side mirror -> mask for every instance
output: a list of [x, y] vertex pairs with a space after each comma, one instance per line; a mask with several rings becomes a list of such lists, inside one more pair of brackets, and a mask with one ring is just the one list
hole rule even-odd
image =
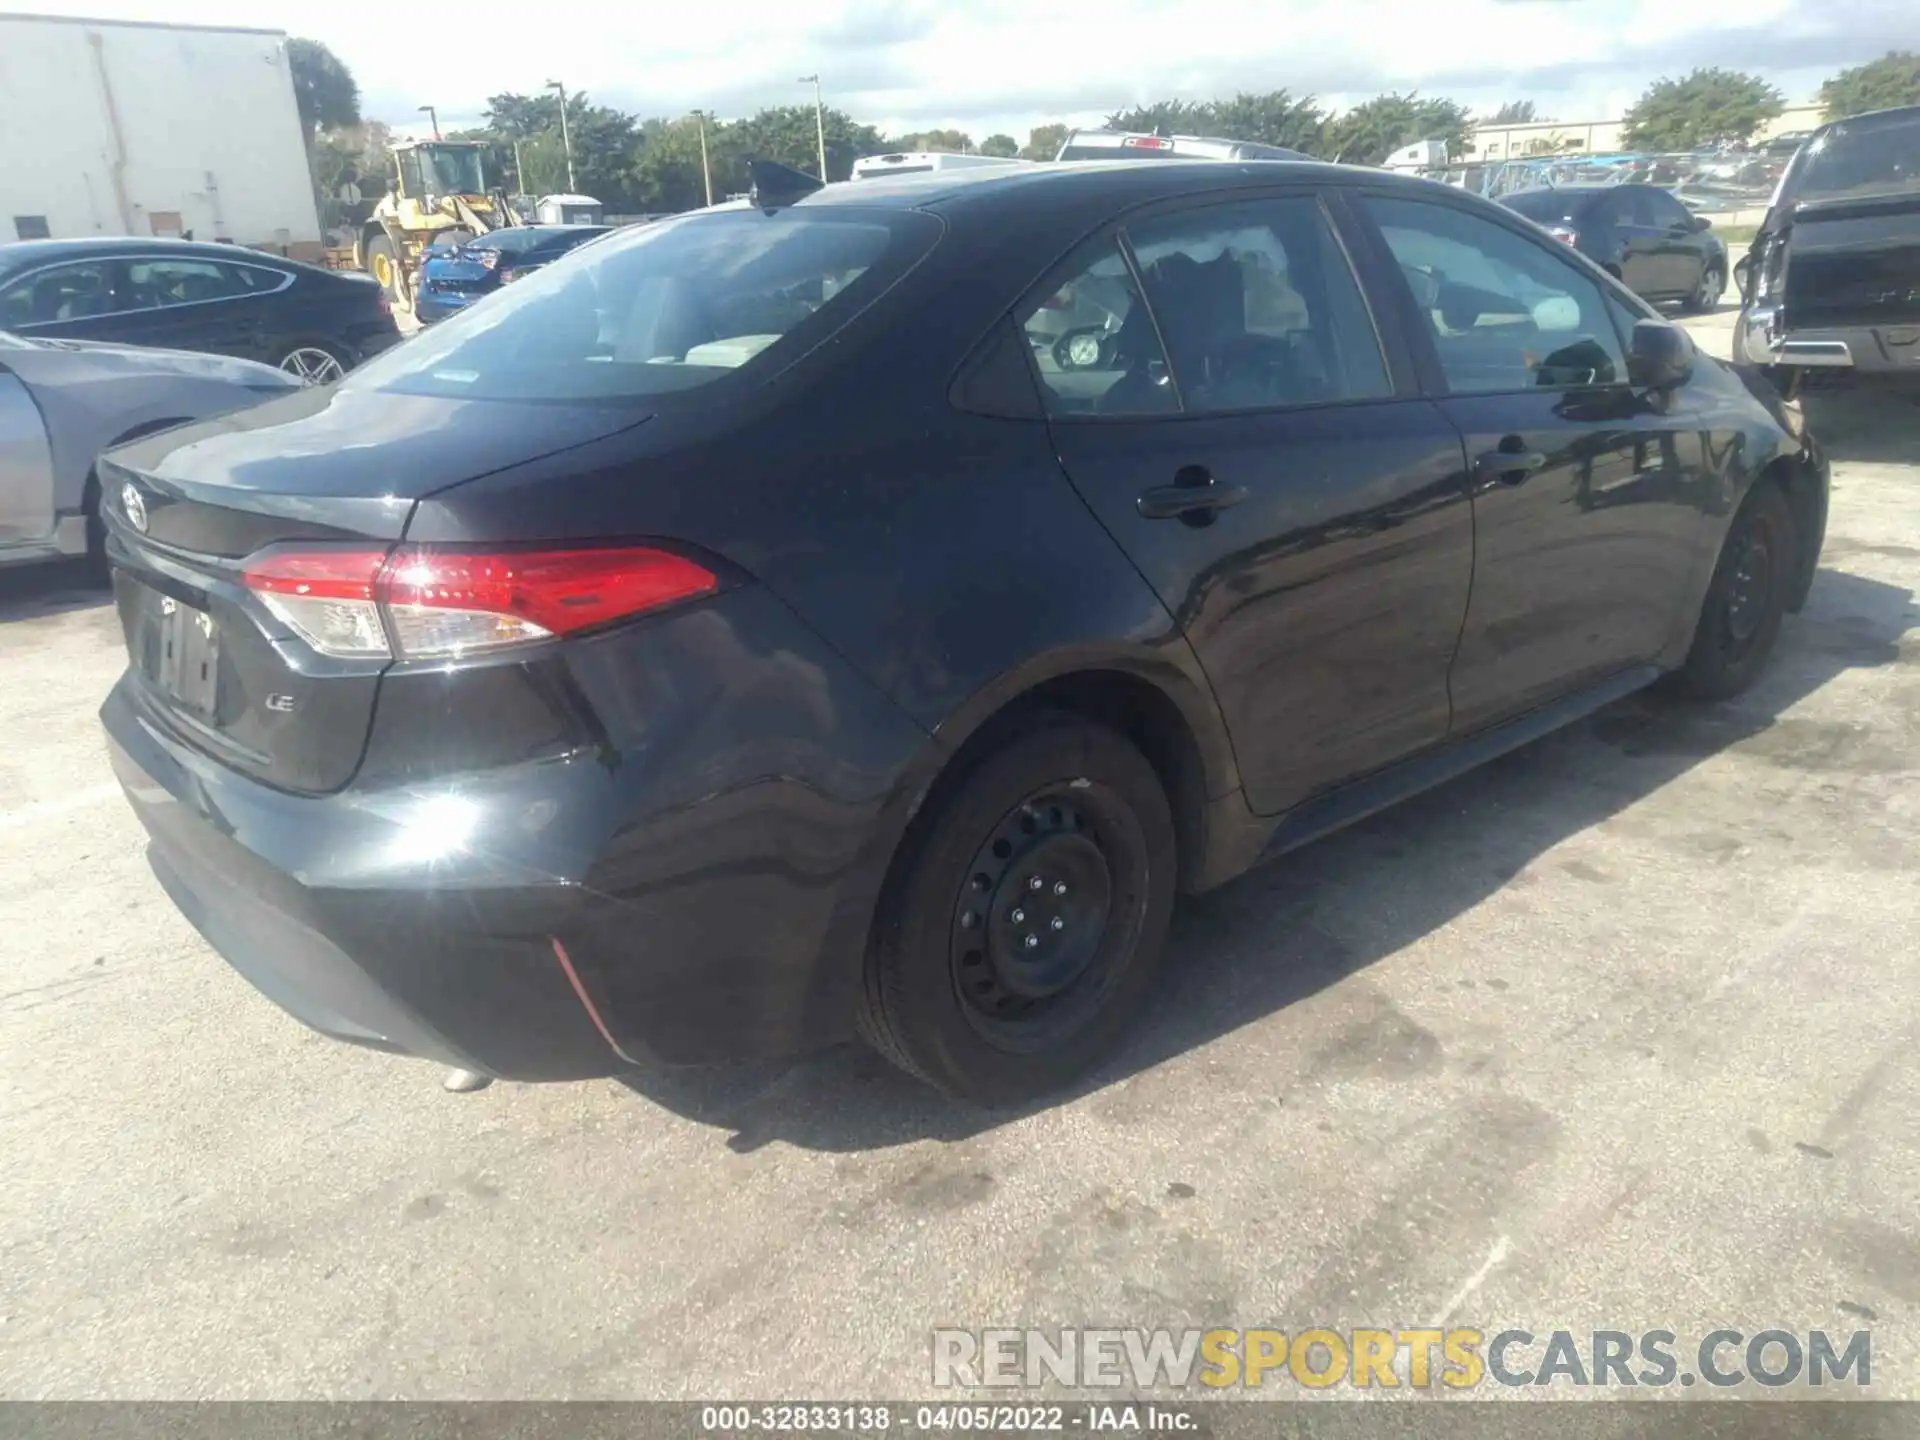
[[1683, 385], [1692, 377], [1695, 351], [1692, 340], [1680, 327], [1657, 320], [1639, 320], [1633, 330], [1627, 359], [1628, 379], [1634, 387], [1650, 391], [1667, 391]]
[[1713, 223], [1710, 217], [1696, 214], [1690, 217], [1689, 226], [1690, 230], [1695, 233], [1703, 232], [1712, 228]]

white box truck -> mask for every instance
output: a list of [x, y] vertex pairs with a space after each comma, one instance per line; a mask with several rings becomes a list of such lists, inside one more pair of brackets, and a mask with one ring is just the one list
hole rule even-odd
[[17, 239], [131, 235], [182, 236], [270, 249], [298, 258], [319, 259], [322, 238], [282, 32], [0, 13], [0, 244]]

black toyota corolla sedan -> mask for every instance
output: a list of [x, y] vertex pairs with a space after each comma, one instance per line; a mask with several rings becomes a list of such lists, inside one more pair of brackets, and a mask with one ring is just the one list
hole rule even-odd
[[1143, 1005], [1176, 901], [1658, 680], [1711, 697], [1747, 686], [1810, 585], [1826, 522], [1827, 465], [1771, 388], [1711, 359], [1588, 261], [1497, 204], [1384, 173], [1296, 163], [1170, 163], [948, 172], [838, 187], [614, 234], [322, 389], [152, 438], [102, 462], [117, 599], [132, 662], [101, 713], [161, 884], [214, 947], [273, 1000], [323, 1033], [505, 1078], [566, 1080], [651, 1064], [787, 1055], [855, 1034], [950, 1093], [999, 1101], [1046, 1091], [1089, 1067]]

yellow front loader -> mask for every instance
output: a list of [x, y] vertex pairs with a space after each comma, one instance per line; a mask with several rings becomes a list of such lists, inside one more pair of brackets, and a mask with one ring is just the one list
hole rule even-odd
[[388, 190], [359, 229], [353, 255], [355, 265], [378, 280], [393, 306], [411, 310], [423, 255], [436, 240], [467, 238], [521, 222], [502, 193], [487, 186], [483, 160], [484, 147], [480, 142], [435, 140], [396, 143], [393, 147], [394, 172], [388, 177]]

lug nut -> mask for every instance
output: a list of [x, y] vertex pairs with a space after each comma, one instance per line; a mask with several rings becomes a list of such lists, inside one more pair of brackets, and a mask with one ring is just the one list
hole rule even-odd
[[962, 928], [969, 930], [975, 928], [978, 922], [978, 917], [975, 912], [970, 911], [963, 913], [961, 919]]
[[1011, 912], [1010, 917], [1011, 922], [1017, 925], [1023, 923], [1026, 917], [1023, 909], [1017, 908]]
[[1041, 876], [1035, 875], [1030, 878], [1029, 883], [1030, 890], [1037, 891], [1042, 890], [1044, 882]]
[[1051, 929], [1057, 932], [1064, 930], [1066, 921], [1060, 917], [1055, 917], [1050, 921]]
[[1056, 882], [1053, 888], [1054, 895], [1058, 897], [1064, 897], [1068, 892], [1068, 888], [1065, 882]]
[[1037, 948], [1040, 942], [1038, 937], [1030, 934], [1024, 938], [1023, 944], [1025, 948], [1030, 949]]

